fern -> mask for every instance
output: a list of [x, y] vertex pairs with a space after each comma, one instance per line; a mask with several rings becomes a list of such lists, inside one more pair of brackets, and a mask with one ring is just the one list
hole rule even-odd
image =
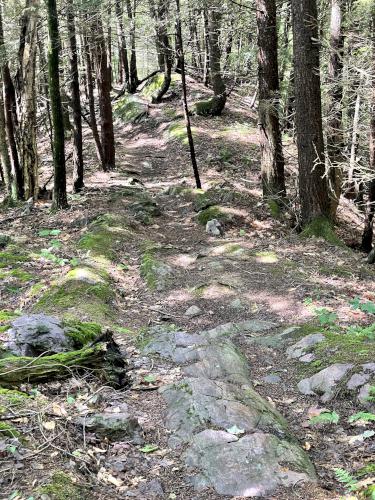
[[341, 468], [335, 468], [334, 470], [336, 477], [337, 481], [345, 485], [345, 486], [347, 490], [352, 492], [358, 489], [357, 483], [358, 483], [356, 479], [347, 471]]
[[311, 418], [310, 421], [311, 424], [321, 424], [319, 423], [326, 424], [324, 423], [331, 424], [336, 424], [338, 423], [340, 418], [338, 414], [334, 411], [332, 412], [323, 412], [318, 415]]
[[348, 420], [351, 423], [355, 422], [359, 420], [362, 420], [366, 422], [370, 422], [375, 421], [375, 415], [374, 413], [364, 412], [358, 412], [350, 417]]

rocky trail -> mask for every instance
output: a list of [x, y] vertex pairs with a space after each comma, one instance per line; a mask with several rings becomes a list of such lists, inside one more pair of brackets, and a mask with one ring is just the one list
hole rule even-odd
[[[374, 469], [373, 392], [375, 378], [373, 312], [369, 305], [375, 299], [374, 270], [363, 262], [363, 256], [341, 245], [301, 237], [292, 231], [290, 221], [262, 202], [258, 166], [257, 134], [254, 117], [232, 96], [226, 113], [219, 119], [192, 118], [204, 190], [193, 189], [188, 152], [176, 100], [148, 109], [148, 116], [135, 124], [117, 123], [118, 169], [109, 173], [89, 173], [84, 194], [71, 196], [69, 212], [51, 214], [48, 202], [34, 206], [30, 214], [0, 215], [1, 233], [8, 237], [0, 253], [1, 341], [18, 335], [21, 329], [8, 333], [15, 316], [38, 314], [37, 321], [44, 324], [51, 315], [70, 325], [74, 318], [111, 331], [127, 364], [128, 385], [117, 390], [93, 376], [78, 376], [35, 386], [25, 381], [19, 394], [0, 393], [0, 498], [132, 498], [200, 499], [258, 497], [270, 499], [334, 499], [350, 493], [348, 486], [338, 480], [336, 469], [343, 469], [355, 477], [358, 494], [364, 495], [373, 482]], [[206, 233], [206, 222], [219, 219], [223, 234], [213, 235]], [[85, 157], [94, 158], [93, 144], [87, 134]], [[346, 214], [342, 214], [338, 233], [344, 237]]]

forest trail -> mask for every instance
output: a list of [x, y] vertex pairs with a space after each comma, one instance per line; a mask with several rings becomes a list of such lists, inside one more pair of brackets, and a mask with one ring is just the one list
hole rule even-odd
[[[259, 178], [257, 134], [254, 116], [240, 106], [233, 96], [223, 117], [210, 120], [194, 117], [193, 122], [198, 160], [204, 185], [202, 193], [193, 189], [191, 169], [180, 116], [172, 113], [178, 103], [173, 101], [151, 108], [148, 119], [134, 125], [116, 124], [117, 170], [109, 173], [94, 173], [86, 178], [86, 189], [82, 196], [72, 196], [70, 211], [53, 215], [48, 210], [48, 204], [36, 205], [30, 215], [2, 225], [26, 250], [38, 253], [46, 244], [40, 231], [57, 229], [60, 246], [48, 252], [66, 261], [59, 262], [49, 258], [34, 260], [22, 267], [35, 276], [21, 283], [2, 285], [5, 308], [32, 311], [39, 296], [57, 278], [69, 270], [69, 260], [82, 258], [83, 252], [77, 245], [97, 217], [110, 214], [129, 221], [130, 235], [118, 243], [111, 268], [114, 318], [116, 337], [130, 363], [132, 386], [128, 391], [106, 393], [94, 404], [101, 410], [110, 407], [115, 414], [125, 406], [138, 419], [144, 434], [143, 447], [130, 441], [111, 442], [90, 436], [83, 447], [75, 430], [64, 426], [65, 446], [56, 438], [57, 447], [40, 454], [41, 469], [33, 470], [32, 463], [18, 459], [22, 466], [6, 489], [10, 494], [17, 489], [32, 494], [23, 477], [26, 470], [34, 476], [36, 485], [44, 480], [52, 452], [66, 446], [70, 453], [53, 455], [60, 469], [69, 468], [94, 497], [196, 499], [232, 498], [261, 494], [263, 498], [294, 499], [340, 498], [332, 469], [346, 466], [355, 452], [356, 461], [366, 466], [370, 455], [364, 444], [354, 447], [343, 438], [350, 428], [344, 424], [337, 428], [312, 427], [306, 424], [311, 407], [319, 406], [319, 398], [300, 395], [296, 385], [306, 372], [298, 360], [287, 360], [286, 348], [301, 338], [301, 333], [318, 332], [315, 309], [332, 308], [341, 322], [351, 315], [349, 300], [372, 290], [375, 271], [362, 267], [361, 257], [346, 248], [311, 239], [303, 239], [290, 231], [285, 221], [262, 202]], [[287, 420], [291, 434], [299, 441], [291, 456], [285, 455], [283, 474], [276, 478], [275, 468], [282, 467], [272, 450], [266, 453], [268, 463], [260, 450], [259, 489], [248, 490], [249, 476], [242, 466], [241, 446], [228, 451], [234, 441], [265, 450], [269, 444], [244, 441], [255, 438], [257, 426], [238, 404], [238, 390], [245, 384], [240, 376], [246, 377], [248, 363], [252, 385], [265, 401], [260, 403], [252, 393], [247, 404], [258, 406], [257, 411], [270, 416], [261, 430], [274, 439], [284, 439], [284, 429], [273, 412], [274, 405]], [[195, 422], [180, 420], [174, 404], [183, 397], [177, 391], [187, 364], [211, 357], [214, 367], [217, 359], [224, 363], [212, 377], [220, 394], [212, 394], [213, 386], [194, 385], [195, 371], [208, 375], [199, 363], [188, 370], [190, 388], [181, 392], [195, 400], [180, 403], [197, 411]], [[316, 468], [319, 482], [307, 485], [299, 484], [309, 466], [305, 463], [289, 477], [288, 467], [304, 449]], [[339, 398], [325, 404], [344, 417], [354, 412], [356, 404]], [[214, 218], [221, 219], [224, 231], [221, 236], [211, 236], [205, 232], [205, 221]], [[204, 446], [217, 446], [224, 460], [210, 460], [212, 471], [204, 464]], [[47, 396], [59, 402], [67, 390], [64, 384], [54, 391], [53, 384], [45, 390]], [[203, 489], [194, 490], [189, 479], [203, 470], [205, 477], [194, 480]], [[85, 158], [93, 158], [93, 146], [89, 138], [85, 143]], [[80, 448], [81, 456], [92, 455], [83, 468], [73, 447]], [[163, 393], [155, 390], [175, 383], [176, 392]], [[212, 409], [206, 405], [208, 394], [215, 399]], [[207, 427], [211, 434], [193, 438]], [[194, 440], [195, 450], [185, 451]], [[83, 319], [97, 319], [90, 317], [82, 310]], [[237, 402], [233, 409], [226, 399]]]

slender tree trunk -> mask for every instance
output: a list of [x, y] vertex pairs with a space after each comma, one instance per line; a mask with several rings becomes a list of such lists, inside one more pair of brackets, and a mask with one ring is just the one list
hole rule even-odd
[[82, 133], [82, 126], [81, 105], [79, 81], [78, 58], [76, 32], [75, 24], [74, 5], [73, 0], [67, 0], [67, 21], [70, 51], [70, 68], [71, 102], [73, 113], [73, 192], [77, 193], [81, 191], [84, 186], [84, 169], [83, 156]]
[[203, 82], [206, 87], [208, 87], [210, 80], [210, 55], [209, 34], [209, 30], [208, 15], [207, 10], [205, 7], [202, 11], [203, 20], [204, 28], [204, 40], [205, 48], [204, 61]]
[[87, 86], [90, 121], [90, 125], [92, 132], [96, 148], [97, 157], [100, 162], [101, 168], [104, 169], [104, 162], [103, 151], [99, 133], [97, 123], [95, 108], [94, 85], [93, 72], [92, 61], [91, 57], [90, 48], [88, 36], [86, 31], [84, 38], [84, 46], [86, 69]]
[[107, 53], [103, 28], [101, 17], [98, 13], [95, 17], [92, 28], [92, 33], [94, 40], [97, 84], [99, 99], [99, 107], [101, 124], [101, 140], [103, 159], [103, 170], [108, 171], [115, 168], [115, 147], [113, 123], [113, 117], [110, 90], [111, 92], [111, 80], [110, 69], [108, 65]]
[[47, 124], [46, 125], [46, 130], [49, 135], [51, 147], [51, 151], [53, 152], [52, 121], [50, 105], [49, 98], [48, 81], [48, 77], [46, 71], [47, 65], [44, 48], [43, 49], [42, 39], [38, 30], [37, 36], [37, 40], [39, 52], [39, 68], [41, 77], [41, 81], [42, 93], [44, 94], [45, 100]]
[[259, 105], [258, 109], [261, 152], [261, 166], [263, 190], [263, 195], [267, 197], [271, 196], [276, 197], [276, 202], [279, 197], [285, 197], [284, 161], [279, 121], [279, 89], [278, 66], [277, 34], [276, 23], [276, 0], [257, 0], [258, 45], [259, 45], [258, 59]]
[[122, 66], [125, 77], [125, 83], [127, 88], [129, 88], [130, 75], [129, 74], [129, 66], [127, 50], [125, 34], [124, 35], [123, 12], [123, 8], [121, 0], [116, 0], [115, 7], [116, 11], [117, 25], [118, 40], [119, 50], [119, 57], [121, 66]]
[[135, 93], [137, 89], [139, 82], [137, 70], [136, 45], [136, 35], [135, 16], [136, 0], [134, 0], [133, 7], [130, 0], [126, 0], [127, 11], [130, 22], [130, 44], [131, 50], [130, 65], [129, 72], [130, 70], [129, 89], [129, 93]]
[[53, 126], [54, 146], [53, 156], [54, 162], [54, 182], [53, 205], [55, 209], [62, 209], [67, 208], [66, 177], [64, 130], [63, 112], [60, 91], [59, 60], [59, 54], [60, 50], [58, 18], [56, 4], [56, 0], [46, 0], [48, 20], [49, 41], [50, 45], [48, 58], [49, 74], [49, 86]]
[[2, 76], [0, 72], [0, 163], [2, 168], [2, 172], [4, 179], [7, 195], [11, 198], [17, 197], [12, 195], [12, 188], [14, 184], [12, 173], [11, 163], [9, 155], [7, 140], [6, 136], [5, 119], [4, 105], [3, 94], [3, 87]]
[[373, 65], [372, 88], [372, 99], [370, 111], [370, 135], [369, 146], [370, 158], [369, 169], [372, 177], [368, 187], [367, 208], [365, 222], [365, 226], [362, 238], [362, 249], [367, 252], [370, 252], [372, 248], [373, 236], [373, 228], [375, 212], [375, 6], [373, 2], [371, 9], [371, 20], [372, 28], [371, 26], [372, 42]]
[[153, 103], [159, 103], [169, 88], [171, 83], [172, 59], [171, 49], [167, 29], [167, 16], [169, 8], [169, 0], [158, 0], [157, 8], [153, 5], [153, 0], [150, 0], [151, 14], [154, 16], [156, 36], [159, 42], [158, 44], [162, 54], [164, 73], [164, 79], [162, 84], [155, 95], [151, 97]]
[[325, 161], [322, 122], [321, 93], [318, 32], [317, 9], [316, 0], [292, 0], [294, 64], [295, 90], [296, 125], [299, 172], [299, 189], [301, 212], [300, 226], [304, 226], [313, 220], [322, 217], [330, 218], [330, 202], [327, 181], [325, 175]]
[[36, 65], [37, 43], [37, 32], [39, 0], [27, 0], [21, 23], [21, 31], [18, 58], [20, 62], [16, 76], [18, 99], [19, 132], [18, 137], [20, 158], [23, 170], [26, 199], [32, 198], [37, 199], [39, 189], [38, 186], [38, 163], [37, 140], [36, 133], [37, 129], [36, 118], [37, 113], [36, 106]]
[[361, 76], [357, 90], [357, 94], [355, 104], [353, 119], [351, 142], [350, 155], [349, 165], [348, 180], [348, 187], [345, 194], [348, 198], [357, 200], [360, 195], [361, 188], [360, 183], [356, 177], [356, 158], [358, 142], [358, 134], [360, 119], [361, 97], [361, 91], [363, 79], [363, 76]]
[[3, 82], [6, 131], [10, 155], [13, 179], [12, 194], [14, 200], [24, 199], [24, 185], [23, 172], [20, 164], [19, 159], [15, 130], [18, 124], [16, 110], [16, 102], [15, 91], [8, 64], [4, 41], [2, 10], [2, 4], [0, 1], [0, 43], [1, 69]]
[[341, 193], [343, 164], [344, 160], [342, 152], [344, 148], [344, 140], [342, 116], [343, 81], [342, 81], [344, 46], [344, 37], [342, 29], [344, 11], [346, 0], [331, 0], [331, 24], [330, 28], [331, 34], [330, 59], [328, 68], [329, 90], [329, 101], [327, 131], [327, 153], [329, 161], [329, 178], [331, 198], [331, 215], [334, 219], [335, 217]]
[[197, 189], [201, 189], [201, 183], [196, 158], [193, 138], [191, 128], [189, 110], [188, 111], [187, 92], [185, 66], [182, 32], [181, 26], [180, 11], [180, 1], [176, 0], [177, 17], [176, 21], [177, 33], [179, 40], [178, 44], [180, 48], [179, 56], [180, 62], [181, 74], [183, 93], [183, 97], [184, 113], [191, 158], [192, 165]]

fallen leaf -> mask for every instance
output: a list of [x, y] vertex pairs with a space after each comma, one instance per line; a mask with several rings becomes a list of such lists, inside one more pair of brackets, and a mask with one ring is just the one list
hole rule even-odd
[[47, 421], [42, 423], [43, 427], [47, 430], [54, 430], [56, 426], [56, 423], [53, 421]]

